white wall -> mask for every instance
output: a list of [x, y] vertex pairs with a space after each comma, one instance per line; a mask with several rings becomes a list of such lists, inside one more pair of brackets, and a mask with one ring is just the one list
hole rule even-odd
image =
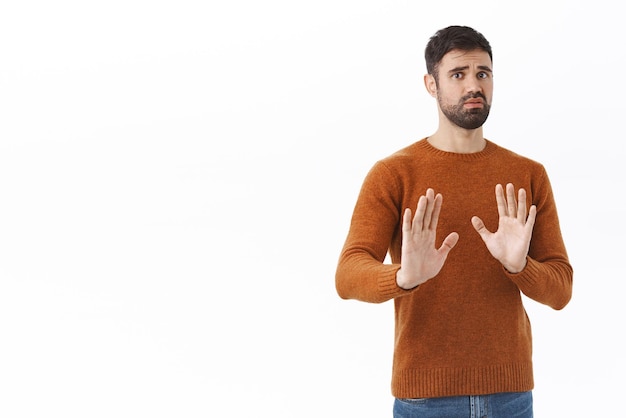
[[351, 1], [90, 1], [4, 1], [0, 6], [0, 417], [382, 417], [391, 415], [392, 303], [373, 305], [339, 299], [334, 290], [334, 270], [361, 180], [375, 160], [435, 131], [435, 105], [422, 86], [425, 41], [439, 28], [452, 24], [471, 25], [486, 35], [494, 48], [495, 103], [484, 133], [493, 141], [543, 162], [550, 174], [575, 275], [575, 298], [560, 313], [530, 301], [527, 306], [535, 334], [536, 417], [614, 416], [624, 389], [623, 269], [624, 81], [623, 20], [615, 2], [533, 1], [516, 4], [488, 0], [483, 2]]

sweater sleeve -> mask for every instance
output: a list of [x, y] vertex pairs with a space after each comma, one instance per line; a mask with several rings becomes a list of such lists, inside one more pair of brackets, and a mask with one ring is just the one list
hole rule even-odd
[[349, 232], [340, 255], [335, 277], [336, 289], [342, 299], [355, 299], [367, 302], [380, 303], [410, 292], [399, 287], [396, 282], [396, 272], [400, 269], [400, 264], [383, 264], [391, 242], [400, 220], [400, 188], [397, 181], [383, 162], [378, 162], [372, 168], [363, 182], [352, 216]]
[[562, 236], [554, 197], [549, 179], [543, 167], [539, 180], [532, 185], [533, 191], [533, 203], [537, 208], [537, 215], [527, 261], [525, 269], [517, 274], [505, 273], [519, 288], [529, 298], [558, 310], [564, 308], [569, 302], [572, 296], [573, 278], [573, 269], [569, 261], [564, 242]]

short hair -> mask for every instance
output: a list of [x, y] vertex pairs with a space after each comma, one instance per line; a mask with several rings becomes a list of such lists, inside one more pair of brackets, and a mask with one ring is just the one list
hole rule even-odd
[[430, 38], [425, 50], [425, 57], [427, 72], [435, 77], [436, 81], [438, 78], [438, 67], [443, 57], [452, 50], [470, 51], [478, 49], [488, 53], [491, 60], [493, 60], [491, 46], [485, 37], [473, 28], [466, 26], [449, 26], [439, 30]]

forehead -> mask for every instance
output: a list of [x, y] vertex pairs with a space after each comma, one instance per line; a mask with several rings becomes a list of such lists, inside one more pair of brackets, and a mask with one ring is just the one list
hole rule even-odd
[[492, 68], [492, 63], [488, 53], [479, 49], [468, 51], [464, 51], [456, 49], [450, 51], [444, 55], [439, 65], [440, 71], [446, 71], [454, 68], [465, 67], [485, 67]]

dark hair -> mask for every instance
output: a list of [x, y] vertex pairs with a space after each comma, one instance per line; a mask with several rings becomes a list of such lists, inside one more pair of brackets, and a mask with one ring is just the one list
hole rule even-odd
[[456, 49], [464, 51], [470, 51], [478, 49], [487, 52], [491, 60], [493, 59], [491, 46], [485, 37], [480, 33], [470, 27], [464, 26], [451, 26], [438, 30], [430, 39], [425, 50], [425, 57], [427, 72], [435, 77], [436, 81], [438, 78], [438, 66], [445, 54], [452, 50]]

